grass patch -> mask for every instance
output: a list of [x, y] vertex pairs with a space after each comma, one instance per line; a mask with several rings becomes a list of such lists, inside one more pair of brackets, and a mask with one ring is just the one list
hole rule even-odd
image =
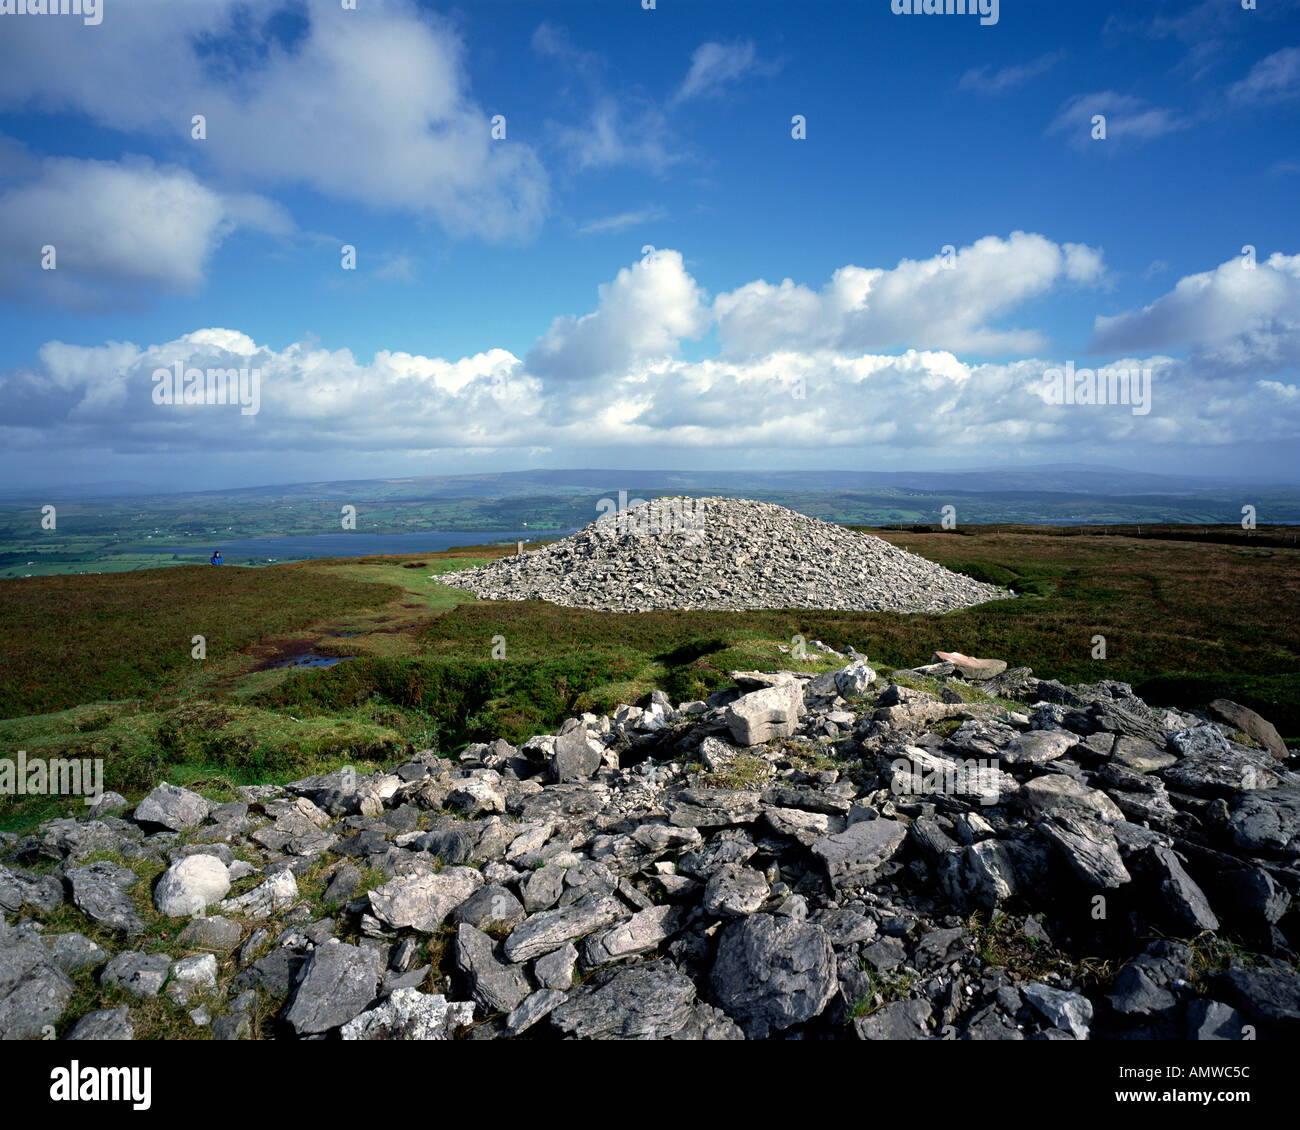
[[706, 773], [701, 782], [704, 787], [734, 790], [748, 790], [761, 789], [772, 776], [771, 764], [761, 758], [745, 755], [737, 756], [724, 770]]
[[898, 974], [877, 971], [864, 959], [860, 959], [860, 964], [869, 981], [869, 989], [850, 1011], [849, 1021], [868, 1016], [889, 1004], [908, 999], [915, 979], [915, 974], [910, 971]]
[[42, 577], [0, 581], [0, 658], [0, 717], [48, 713], [92, 700], [113, 700], [169, 693], [198, 662], [191, 657], [194, 635], [204, 636], [209, 660], [231, 656], [268, 635], [391, 601], [397, 593], [390, 586], [372, 585], [318, 571], [310, 585], [303, 585], [301, 573], [289, 568], [248, 569], [185, 566], [81, 577]]
[[[304, 717], [228, 702], [195, 701], [163, 710], [141, 709], [137, 703], [93, 704], [47, 715], [0, 720], [0, 756], [13, 759], [21, 748], [30, 757], [104, 759], [104, 789], [138, 797], [164, 779], [202, 792], [214, 800], [235, 800], [238, 784], [279, 783], [351, 763], [363, 772], [370, 766], [389, 765], [405, 753], [409, 742], [395, 729], [374, 723], [357, 712]], [[5, 797], [0, 804], [0, 830], [17, 830], [54, 816], [86, 813], [80, 797]]]

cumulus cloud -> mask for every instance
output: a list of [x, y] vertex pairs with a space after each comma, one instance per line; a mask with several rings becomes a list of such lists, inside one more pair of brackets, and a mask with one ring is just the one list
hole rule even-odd
[[[116, 342], [93, 348], [53, 342], [41, 348], [38, 365], [12, 370], [0, 377], [0, 393], [19, 410], [9, 414], [0, 432], [14, 446], [38, 446], [53, 439], [78, 447], [108, 445], [117, 451], [165, 451], [177, 444], [187, 450], [240, 451], [413, 451], [438, 447], [509, 446], [535, 442], [536, 381], [521, 372], [520, 363], [507, 350], [495, 349], [453, 361], [382, 350], [364, 364], [345, 349], [330, 351], [310, 342], [296, 342], [277, 352], [236, 331], [213, 327], [148, 347]], [[259, 370], [259, 411], [246, 415], [234, 403], [155, 404], [153, 373], [179, 364], [184, 368]]]
[[990, 236], [947, 256], [941, 254], [922, 261], [904, 260], [892, 269], [839, 268], [820, 293], [787, 279], [777, 286], [759, 280], [718, 296], [714, 303], [723, 350], [729, 356], [753, 356], [784, 347], [868, 351], [908, 345], [989, 353], [1031, 352], [1046, 344], [1038, 330], [999, 329], [989, 324], [1061, 282], [1096, 284], [1105, 275], [1101, 251], [1076, 244], [1059, 245], [1039, 235], [1015, 231], [1006, 239]]
[[682, 339], [700, 337], [708, 327], [709, 317], [705, 294], [686, 271], [679, 251], [663, 250], [650, 253], [629, 268], [623, 268], [612, 282], [600, 286], [598, 309], [580, 318], [569, 316], [557, 318], [526, 357], [529, 370], [557, 381], [582, 381], [625, 371], [641, 363], [675, 354]]
[[[119, 454], [209, 452], [214, 459], [275, 451], [295, 466], [307, 466], [326, 449], [335, 461], [372, 456], [393, 461], [433, 451], [523, 453], [541, 448], [614, 453], [634, 450], [923, 452], [984, 457], [1032, 450], [1051, 457], [1119, 443], [1215, 445], [1292, 439], [1300, 426], [1300, 395], [1293, 380], [1245, 380], [1165, 355], [1118, 358], [1112, 364], [1151, 370], [1151, 412], [1137, 415], [1126, 405], [1062, 405], [1050, 401], [1044, 374], [1063, 360], [1037, 358], [973, 365], [944, 350], [852, 355], [827, 350], [787, 351], [744, 362], [672, 359], [640, 363], [596, 389], [544, 382], [507, 351], [496, 349], [454, 361], [385, 351], [364, 362], [348, 352], [297, 342], [278, 352], [231, 331], [207, 330], [145, 349], [125, 342], [89, 348], [53, 343], [42, 349], [38, 365], [0, 375], [0, 392], [13, 407], [0, 430], [11, 457], [33, 452], [102, 450]], [[156, 405], [151, 400], [153, 371], [180, 362], [193, 367], [260, 367], [261, 411], [251, 417], [225, 405]]]
[[[617, 273], [587, 316], [558, 318], [524, 359], [497, 347], [453, 360], [384, 350], [367, 360], [305, 340], [275, 349], [233, 329], [207, 328], [154, 346], [112, 341], [96, 347], [47, 342], [31, 365], [0, 373], [0, 392], [7, 409], [0, 431], [9, 462], [98, 452], [184, 461], [197, 451], [219, 458], [257, 460], [270, 450], [288, 467], [313, 468], [322, 450], [337, 464], [373, 467], [441, 452], [526, 458], [544, 448], [606, 459], [639, 451], [714, 452], [870, 453], [876, 466], [886, 454], [968, 459], [1089, 457], [1121, 443], [1187, 448], [1292, 442], [1300, 429], [1300, 391], [1294, 371], [1300, 337], [1300, 257], [1274, 256], [1251, 273], [1234, 263], [1186, 280], [1148, 310], [1099, 322], [1095, 353], [1073, 365], [1150, 370], [1151, 410], [1137, 413], [1125, 404], [1059, 404], [1051, 398], [1046, 373], [1071, 361], [1051, 350], [980, 364], [944, 347], [881, 349], [852, 346], [844, 332], [830, 342], [809, 337], [809, 319], [887, 284], [915, 294], [916, 263], [891, 282], [850, 273], [819, 294], [790, 286], [771, 316], [787, 312], [768, 349], [697, 359], [683, 357], [678, 344], [707, 331], [720, 307], [708, 300], [675, 251], [660, 251]], [[244, 416], [235, 405], [153, 403], [154, 371], [182, 367], [259, 369], [260, 412]], [[994, 290], [1024, 265], [1048, 280], [1096, 280], [1100, 255], [1075, 245], [1015, 246], [1034, 237], [1014, 236], [983, 251], [1005, 266], [984, 268], [982, 289]], [[1151, 347], [1160, 340], [1175, 348], [1198, 342], [1185, 358]]]
[[[281, 0], [252, 9], [233, 0], [216, 0], [200, 5], [140, 0], [117, 8], [92, 35], [58, 35], [57, 20], [9, 20], [6, 65], [0, 72], [0, 110], [70, 109], [116, 129], [155, 134], [197, 146], [192, 152], [224, 174], [270, 185], [304, 185], [333, 198], [425, 216], [454, 234], [497, 240], [527, 236], [537, 229], [548, 207], [548, 183], [538, 157], [526, 143], [491, 140], [488, 112], [470, 98], [461, 41], [449, 25], [404, 1], [350, 12], [331, 0], [313, 0], [304, 6]], [[207, 141], [189, 143], [190, 114], [206, 115]], [[214, 44], [239, 56], [239, 70], [216, 66]]]
[[1214, 270], [1183, 277], [1172, 290], [1142, 309], [1096, 319], [1091, 349], [1102, 350], [1186, 349], [1202, 361], [1233, 369], [1271, 371], [1300, 363], [1300, 257], [1276, 253], [1258, 264], [1244, 257], [1225, 262]]
[[[186, 170], [156, 166], [146, 159], [112, 162], [51, 157], [36, 167], [36, 176], [0, 192], [0, 294], [33, 302], [45, 302], [82, 310], [100, 310], [129, 302], [149, 289], [162, 288], [192, 292], [200, 285], [209, 256], [227, 235], [239, 227], [283, 236], [293, 228], [280, 206], [254, 194], [222, 194], [206, 187]], [[42, 247], [54, 247], [54, 270], [42, 270]]]

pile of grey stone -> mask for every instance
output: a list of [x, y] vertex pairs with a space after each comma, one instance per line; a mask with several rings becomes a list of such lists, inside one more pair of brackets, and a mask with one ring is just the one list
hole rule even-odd
[[959, 574], [884, 541], [771, 504], [726, 498], [686, 500], [660, 499], [642, 503], [596, 521], [575, 534], [519, 556], [506, 556], [480, 567], [434, 576], [438, 581], [487, 599], [547, 601], [566, 606], [625, 611], [664, 609], [759, 609], [800, 608], [942, 613], [1012, 596], [1009, 591]]
[[[735, 684], [701, 701], [674, 704], [660, 692], [607, 716], [584, 715], [516, 747], [497, 739], [449, 758], [424, 750], [387, 772], [361, 776], [346, 770], [281, 786], [252, 787], [228, 804], [164, 783], [133, 807], [110, 793], [86, 817], [49, 820], [30, 834], [0, 838], [0, 1035], [6, 1038], [132, 1039], [142, 1000], [161, 995], [182, 1019], [220, 1038], [892, 1039], [1286, 1039], [1299, 1033], [1300, 778], [1275, 730], [1254, 712], [1222, 700], [1206, 715], [1150, 707], [1121, 682], [1069, 686], [956, 653], [883, 678], [859, 655], [831, 674], [735, 672]], [[102, 993], [91, 1012], [69, 1013], [79, 980]], [[158, 922], [184, 924], [165, 945]], [[85, 925], [68, 933], [70, 911]]]

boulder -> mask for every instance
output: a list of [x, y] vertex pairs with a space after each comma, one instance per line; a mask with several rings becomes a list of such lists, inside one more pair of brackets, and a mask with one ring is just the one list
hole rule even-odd
[[1236, 728], [1257, 741], [1269, 751], [1277, 761], [1286, 761], [1289, 755], [1285, 744], [1274, 726], [1253, 710], [1224, 698], [1218, 698], [1208, 704], [1208, 712], [1214, 717]]
[[189, 948], [208, 951], [223, 957], [233, 952], [239, 944], [242, 934], [240, 926], [231, 920], [221, 916], [194, 917], [177, 936], [178, 943]]
[[117, 954], [106, 964], [98, 979], [102, 985], [119, 987], [141, 998], [157, 996], [166, 981], [172, 965], [171, 958], [162, 953], [148, 954], [130, 951]]
[[860, 821], [842, 832], [813, 843], [812, 852], [821, 862], [832, 885], [838, 888], [865, 885], [880, 866], [894, 857], [902, 847], [908, 832], [907, 825], [899, 821], [884, 819]]
[[1230, 796], [1241, 791], [1271, 789], [1283, 783], [1293, 784], [1292, 775], [1281, 769], [1270, 753], [1238, 745], [1227, 740], [1213, 726], [1205, 725], [1171, 733], [1168, 739], [1170, 750], [1180, 756], [1174, 764], [1160, 771], [1160, 776], [1172, 787], [1201, 796]]
[[863, 695], [876, 682], [877, 674], [867, 663], [863, 657], [833, 673], [835, 687], [838, 694], [845, 699]]
[[734, 740], [741, 746], [751, 746], [779, 738], [789, 737], [794, 733], [804, 709], [802, 691], [799, 684], [792, 680], [743, 695], [726, 708], [725, 719]]
[[316, 947], [302, 969], [297, 987], [284, 1013], [284, 1020], [299, 1035], [319, 1034], [341, 1026], [361, 1014], [375, 997], [381, 974], [379, 954], [373, 949], [335, 942]]
[[484, 881], [480, 872], [468, 867], [448, 867], [439, 873], [401, 876], [368, 893], [372, 913], [382, 922], [394, 929], [413, 928], [425, 933], [434, 933], [450, 913], [483, 885]]
[[1037, 765], [1059, 759], [1079, 742], [1078, 736], [1069, 731], [1053, 729], [1040, 729], [1025, 732], [1016, 736], [1004, 747], [997, 751], [997, 756], [1007, 764], [1016, 765]]
[[695, 985], [669, 962], [662, 960], [596, 974], [582, 985], [570, 991], [565, 1000], [550, 1011], [550, 1022], [559, 1033], [572, 1038], [592, 1040], [651, 1040], [668, 1038], [681, 1031], [691, 1018], [697, 995]]
[[343, 1040], [404, 1040], [417, 1041], [453, 1039], [457, 1030], [473, 1022], [473, 1005], [468, 1002], [450, 1003], [442, 994], [430, 995], [409, 987], [396, 989], [390, 997], [373, 1009], [361, 1013], [341, 1026], [340, 1035]]
[[551, 779], [558, 783], [578, 781], [589, 778], [600, 768], [604, 748], [602, 744], [589, 736], [585, 729], [577, 728], [556, 738], [553, 752], [550, 758], [549, 765]]
[[92, 1011], [82, 1016], [70, 1030], [65, 1039], [77, 1041], [128, 1041], [134, 1039], [134, 1029], [130, 1019], [128, 1006], [122, 1005], [117, 1008]]
[[527, 997], [523, 1002], [506, 1017], [505, 1027], [506, 1035], [514, 1037], [527, 1030], [550, 1014], [556, 1007], [567, 1000], [567, 993], [551, 988], [544, 988]]
[[1066, 812], [1052, 814], [1037, 825], [1038, 832], [1055, 847], [1076, 876], [1088, 886], [1101, 889], [1113, 889], [1131, 881], [1131, 877], [1120, 855], [1115, 835], [1112, 829], [1096, 820]]
[[741, 1024], [749, 1038], [764, 1038], [771, 1030], [784, 1030], [819, 1016], [839, 988], [832, 945], [824, 930], [813, 923], [759, 913], [732, 923], [723, 931], [708, 981], [716, 1003]]
[[100, 861], [69, 870], [66, 877], [74, 905], [86, 916], [105, 928], [119, 932], [127, 937], [135, 937], [144, 932], [144, 923], [132, 898], [127, 891], [138, 882], [138, 875], [132, 869], [107, 861]]
[[1093, 1004], [1082, 994], [1060, 990], [1039, 982], [1032, 982], [1021, 989], [1024, 998], [1054, 1026], [1070, 1033], [1077, 1040], [1088, 1040], [1093, 1016]]
[[953, 850], [942, 856], [936, 868], [940, 890], [960, 907], [980, 907], [993, 910], [1018, 893], [1018, 882], [1014, 859], [1009, 849], [995, 838]]
[[751, 868], [729, 863], [723, 865], [710, 877], [704, 891], [702, 905], [706, 913], [719, 916], [736, 917], [747, 915], [759, 909], [770, 894], [770, 887], [762, 874]]
[[1293, 857], [1300, 854], [1300, 788], [1287, 787], [1261, 792], [1253, 792], [1236, 795], [1231, 803], [1227, 829], [1233, 843], [1246, 852]]
[[504, 943], [504, 956], [512, 963], [524, 962], [551, 952], [624, 916], [621, 906], [618, 901], [608, 896], [593, 893], [580, 898], [567, 906], [535, 914], [514, 928]]
[[487, 1014], [513, 1011], [532, 990], [522, 969], [516, 965], [507, 965], [496, 957], [496, 943], [487, 935], [470, 924], [461, 923], [457, 931], [454, 951], [456, 966], [467, 979], [470, 991], [475, 1000]]
[[55, 965], [48, 950], [38, 940], [27, 938], [8, 945], [0, 945], [0, 1040], [42, 1040], [59, 1020], [75, 989], [73, 981]]
[[154, 890], [154, 903], [160, 914], [170, 917], [183, 917], [198, 914], [227, 895], [231, 885], [226, 866], [216, 856], [197, 854], [183, 858], [164, 873]]
[[147, 795], [135, 809], [133, 816], [136, 823], [154, 825], [173, 831], [184, 831], [197, 827], [207, 818], [211, 807], [208, 801], [197, 793], [164, 782]]
[[236, 898], [223, 900], [218, 905], [222, 911], [253, 919], [263, 919], [288, 910], [298, 899], [298, 886], [293, 872], [287, 868], [278, 872], [245, 894]]
[[[645, 908], [626, 921], [599, 930], [585, 938], [582, 944], [582, 961], [585, 968], [599, 968], [657, 948], [680, 930], [686, 917], [686, 909], [670, 905], [659, 905]], [[545, 959], [538, 959], [539, 968]]]
[[218, 968], [215, 956], [210, 953], [182, 958], [174, 962], [170, 969], [170, 976], [167, 986], [167, 994], [176, 1004], [186, 1004], [195, 992], [216, 989]]
[[884, 1040], [893, 1041], [931, 1039], [933, 1035], [927, 1024], [932, 1012], [931, 1004], [924, 1000], [905, 1000], [891, 1003], [855, 1020], [853, 1024], [854, 1033], [860, 1040]]
[[64, 972], [71, 975], [82, 970], [95, 968], [105, 963], [110, 957], [109, 952], [87, 937], [79, 933], [73, 932], [57, 935], [43, 935], [41, 940], [49, 950], [52, 961]]
[[1020, 788], [1018, 801], [1031, 817], [1040, 818], [1050, 813], [1092, 817], [1108, 822], [1124, 821], [1124, 813], [1106, 793], [1089, 787], [1071, 777], [1056, 772], [1027, 780]]

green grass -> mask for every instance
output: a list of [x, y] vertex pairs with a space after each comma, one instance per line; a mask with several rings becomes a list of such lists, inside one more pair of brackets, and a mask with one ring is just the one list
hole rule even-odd
[[[104, 789], [139, 796], [163, 779], [225, 799], [234, 799], [237, 784], [283, 782], [350, 763], [361, 771], [396, 761], [408, 747], [407, 740], [395, 730], [347, 713], [304, 718], [244, 705], [197, 700], [162, 710], [147, 709], [134, 702], [87, 705], [42, 716], [0, 720], [0, 756], [14, 758], [21, 748], [31, 757], [101, 758], [104, 762]], [[80, 798], [6, 797], [0, 800], [0, 829], [17, 829], [47, 817], [86, 810]]]
[[[87, 702], [175, 692], [196, 669], [234, 655], [266, 637], [390, 602], [397, 593], [392, 586], [369, 585], [320, 571], [305, 585], [302, 573], [291, 568], [243, 569], [188, 566], [99, 576], [35, 578], [0, 582], [0, 716], [11, 717], [55, 711]], [[204, 636], [207, 659], [192, 659], [192, 638]]]
[[[480, 547], [439, 555], [297, 563], [254, 570], [185, 567], [109, 576], [0, 581], [0, 749], [0, 757], [17, 751], [106, 758], [106, 785], [130, 796], [161, 779], [206, 782], [218, 790], [254, 780], [284, 780], [343, 763], [394, 760], [406, 744], [451, 753], [466, 742], [501, 737], [517, 743], [585, 710], [602, 713], [660, 687], [675, 701], [704, 698], [740, 669], [832, 670], [838, 663], [811, 649], [806, 660], [793, 659], [788, 650], [794, 636], [862, 650], [881, 673], [925, 663], [934, 649], [997, 657], [1065, 682], [1126, 680], [1153, 703], [1192, 708], [1223, 695], [1256, 709], [1293, 741], [1300, 737], [1300, 648], [1292, 625], [1300, 588], [1300, 551], [1105, 535], [1058, 537], [966, 528], [961, 535], [896, 531], [887, 540], [939, 562], [1011, 586], [1022, 596], [946, 615], [802, 611], [613, 613], [526, 602], [480, 601], [429, 576], [475, 564], [508, 550]], [[276, 656], [301, 647], [357, 657], [325, 670], [265, 670]], [[60, 806], [31, 797], [17, 816], [11, 800], [0, 813], [5, 828]], [[208, 659], [190, 659], [190, 636], [207, 636]], [[1106, 638], [1107, 658], [1091, 657], [1096, 635]], [[494, 638], [504, 640], [505, 658], [493, 658]], [[988, 697], [972, 687], [963, 697], [976, 703]]]
[[849, 1021], [870, 1015], [891, 1003], [908, 999], [916, 976], [910, 972], [895, 973], [887, 972], [878, 972], [864, 959], [860, 959], [860, 965], [867, 977], [870, 985], [867, 993], [855, 1003], [849, 1014]]
[[771, 766], [764, 759], [748, 756], [739, 756], [724, 770], [706, 773], [701, 782], [704, 787], [737, 790], [748, 790], [761, 789], [772, 775]]

